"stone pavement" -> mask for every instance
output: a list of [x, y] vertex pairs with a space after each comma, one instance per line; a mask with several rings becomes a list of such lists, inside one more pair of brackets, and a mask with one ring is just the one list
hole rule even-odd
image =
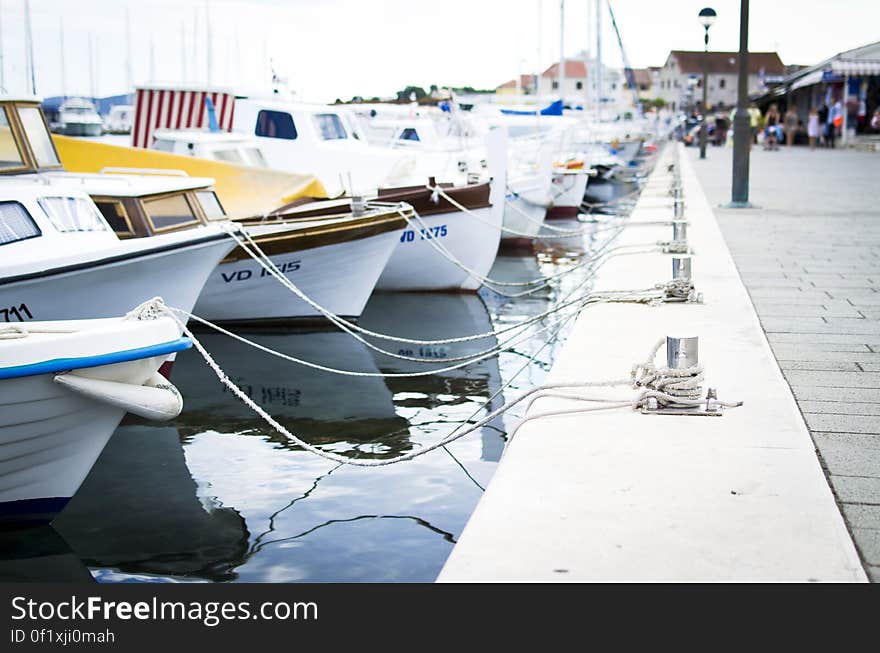
[[[745, 210], [716, 209], [718, 221], [781, 368], [793, 392], [816, 445], [817, 452], [871, 580], [880, 583], [880, 153], [845, 150], [809, 150], [802, 146], [768, 153], [755, 146], [751, 153], [750, 200], [760, 208]], [[705, 161], [698, 160], [696, 147], [687, 149], [708, 198], [716, 206], [730, 201], [732, 149], [710, 147]]]

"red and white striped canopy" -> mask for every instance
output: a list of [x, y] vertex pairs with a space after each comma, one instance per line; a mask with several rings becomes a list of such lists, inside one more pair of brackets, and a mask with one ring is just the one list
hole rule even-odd
[[208, 117], [205, 98], [209, 97], [213, 103], [218, 124], [221, 130], [231, 131], [234, 109], [234, 95], [223, 91], [210, 91], [163, 89], [150, 87], [136, 89], [135, 113], [132, 134], [132, 143], [134, 147], [148, 148], [152, 145], [153, 133], [156, 129], [195, 129], [208, 127]]

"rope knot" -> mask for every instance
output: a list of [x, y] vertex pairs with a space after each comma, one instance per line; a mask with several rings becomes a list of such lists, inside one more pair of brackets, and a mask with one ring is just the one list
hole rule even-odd
[[155, 297], [139, 305], [127, 313], [123, 319], [128, 320], [154, 320], [169, 314], [169, 311], [165, 304], [164, 300], [160, 297]]

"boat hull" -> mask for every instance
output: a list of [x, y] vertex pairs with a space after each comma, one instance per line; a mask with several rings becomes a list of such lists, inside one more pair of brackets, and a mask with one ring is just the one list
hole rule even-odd
[[589, 178], [589, 174], [585, 172], [554, 174], [552, 190], [554, 195], [553, 205], [547, 212], [546, 219], [567, 218], [574, 217], [580, 213]]
[[162, 250], [139, 251], [129, 256], [87, 262], [83, 264], [0, 281], [0, 322], [9, 321], [87, 319], [123, 315], [134, 306], [159, 295], [169, 305], [190, 312], [209, 275], [219, 261], [231, 248], [233, 243], [225, 237]]
[[[54, 373], [0, 380], [0, 477], [3, 481], [0, 491], [0, 524], [27, 524], [48, 523], [62, 510], [81, 484], [124, 415], [124, 409], [81, 396], [67, 390], [53, 381]], [[120, 382], [138, 385], [143, 383], [160, 367], [165, 355], [102, 367], [102, 374]]]
[[483, 277], [487, 276], [495, 259], [499, 245], [502, 211], [492, 207], [473, 209], [474, 217], [461, 211], [424, 216], [413, 222], [405, 229], [376, 285], [376, 290], [393, 291], [476, 291], [481, 285], [480, 279], [466, 271], [440, 253], [430, 241], [434, 240], [446, 249], [465, 266]]
[[[269, 258], [306, 296], [336, 315], [355, 318], [360, 315], [400, 237], [400, 229], [394, 229], [359, 239], [294, 251], [267, 254]], [[272, 276], [255, 260], [250, 257], [224, 261], [211, 273], [194, 309], [196, 315], [215, 322], [260, 323], [264, 322], [325, 320], [323, 314], [295, 295]]]

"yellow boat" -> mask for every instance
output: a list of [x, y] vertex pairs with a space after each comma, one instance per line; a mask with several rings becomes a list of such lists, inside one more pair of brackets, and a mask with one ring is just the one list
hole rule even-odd
[[111, 144], [103, 142], [52, 135], [63, 167], [70, 172], [94, 173], [103, 172], [131, 172], [167, 175], [177, 171], [188, 176], [214, 178], [214, 189], [229, 217], [249, 217], [265, 214], [288, 202], [301, 197], [327, 197], [323, 184], [311, 175], [290, 173], [261, 167], [248, 166], [153, 150]]

